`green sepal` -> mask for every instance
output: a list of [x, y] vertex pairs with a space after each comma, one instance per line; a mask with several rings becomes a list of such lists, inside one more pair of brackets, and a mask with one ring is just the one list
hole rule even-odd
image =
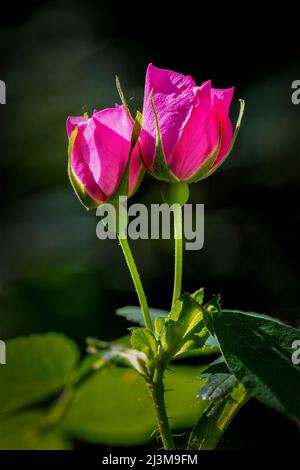
[[163, 148], [158, 118], [155, 106], [153, 99], [152, 93], [151, 92], [150, 99], [154, 115], [156, 128], [156, 136], [155, 157], [153, 167], [151, 174], [159, 180], [166, 181], [171, 183], [175, 183], [179, 181], [179, 180], [172, 172], [168, 166]]
[[120, 97], [122, 103], [128, 115], [132, 122], [133, 123], [135, 122], [134, 118], [133, 118], [128, 106], [124, 93], [122, 89], [120, 81], [118, 76], [116, 74], [115, 78], [117, 90]]
[[84, 207], [89, 210], [89, 209], [96, 208], [102, 203], [94, 199], [88, 194], [84, 187], [79, 181], [75, 175], [72, 169], [71, 160], [72, 149], [78, 132], [78, 128], [75, 128], [70, 137], [68, 147], [68, 164], [67, 168], [69, 180], [74, 190], [76, 195]]
[[209, 302], [204, 305], [203, 309], [204, 313], [203, 315], [205, 324], [212, 336], [213, 334], [213, 337], [215, 333], [214, 330], [214, 324], [213, 319], [215, 315], [220, 315], [222, 314], [221, 309], [221, 298], [219, 294], [218, 294], [212, 298]]

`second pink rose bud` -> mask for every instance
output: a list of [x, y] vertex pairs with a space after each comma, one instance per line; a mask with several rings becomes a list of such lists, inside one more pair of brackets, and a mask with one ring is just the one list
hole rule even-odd
[[238, 130], [245, 102], [241, 101], [241, 110], [237, 126], [234, 133], [229, 116], [229, 110], [235, 88], [223, 89], [212, 88], [210, 80], [197, 87], [192, 77], [183, 75], [172, 71], [157, 68], [150, 64], [147, 70], [144, 96], [143, 115], [143, 124], [140, 139], [142, 151], [142, 157], [147, 170], [159, 179], [170, 182], [182, 181], [189, 182], [196, 182], [212, 174], [228, 156], [231, 150]]

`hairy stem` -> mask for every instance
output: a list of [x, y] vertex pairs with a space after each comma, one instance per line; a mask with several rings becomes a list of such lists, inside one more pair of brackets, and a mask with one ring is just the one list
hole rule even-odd
[[155, 372], [153, 380], [149, 385], [155, 409], [157, 423], [160, 435], [164, 449], [169, 450], [175, 449], [173, 438], [170, 428], [167, 414], [165, 404], [164, 395], [164, 391], [163, 376], [164, 372], [163, 369], [158, 368]]

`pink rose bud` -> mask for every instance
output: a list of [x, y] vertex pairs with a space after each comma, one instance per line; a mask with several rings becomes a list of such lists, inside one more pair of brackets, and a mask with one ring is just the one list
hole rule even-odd
[[115, 108], [95, 111], [92, 117], [68, 117], [67, 122], [67, 131], [69, 139], [69, 157], [68, 172], [71, 183], [78, 197], [86, 208], [96, 207], [105, 202], [111, 201], [120, 195], [129, 197], [137, 188], [143, 173], [143, 168], [137, 143], [141, 127], [139, 115], [134, 124], [129, 116], [124, 107], [117, 104]]
[[207, 81], [200, 86], [196, 85], [192, 77], [183, 75], [172, 71], [157, 68], [150, 64], [147, 68], [143, 112], [143, 125], [140, 137], [143, 161], [148, 171], [152, 173], [158, 179], [170, 182], [195, 182], [205, 178], [210, 175], [220, 166], [230, 153], [239, 129], [244, 109], [244, 101], [240, 100], [241, 106], [238, 120], [234, 133], [229, 116], [229, 109], [235, 88], [223, 89], [216, 89], [211, 87], [211, 82]]

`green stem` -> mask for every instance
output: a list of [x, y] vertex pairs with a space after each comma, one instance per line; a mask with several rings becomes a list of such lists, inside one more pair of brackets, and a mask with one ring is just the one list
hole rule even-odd
[[177, 206], [174, 210], [174, 226], [175, 248], [175, 262], [174, 283], [172, 304], [172, 308], [174, 307], [175, 303], [181, 295], [182, 273], [183, 244], [182, 235], [182, 206]]
[[147, 301], [137, 268], [129, 245], [127, 239], [122, 237], [118, 236], [119, 242], [126, 260], [137, 294], [143, 315], [145, 324], [146, 327], [152, 330], [152, 323], [150, 315]]
[[164, 389], [163, 378], [164, 370], [159, 368], [160, 369], [156, 369], [153, 380], [149, 385], [155, 409], [157, 423], [162, 442], [164, 449], [169, 450], [174, 450], [175, 447], [172, 434], [169, 425], [168, 417], [166, 411], [164, 396]]
[[73, 398], [75, 390], [75, 384], [68, 384], [63, 391], [56, 402], [50, 413], [46, 416], [45, 423], [47, 427], [54, 427], [59, 423], [66, 411]]

